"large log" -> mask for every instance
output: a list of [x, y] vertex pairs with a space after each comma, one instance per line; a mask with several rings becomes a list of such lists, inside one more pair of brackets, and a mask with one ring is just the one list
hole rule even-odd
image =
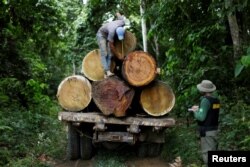
[[57, 95], [58, 101], [62, 108], [63, 108], [69, 111], [80, 111], [84, 109], [88, 106], [90, 102], [92, 97], [91, 93], [92, 89], [92, 87], [90, 83], [85, 77], [78, 75], [74, 75], [66, 78], [62, 81], [58, 87]]
[[126, 111], [130, 105], [132, 101], [134, 94], [134, 90], [125, 84], [125, 82], [114, 76], [115, 77], [110, 77], [101, 81], [93, 82], [92, 87], [92, 91], [93, 99], [96, 104], [101, 111], [102, 111], [104, 115], [109, 115], [113, 114], [117, 117], [121, 117], [126, 115]]
[[139, 51], [135, 51], [130, 53], [129, 53], [123, 62], [122, 69], [122, 74], [125, 80], [127, 80], [131, 85], [139, 87], [139, 86], [143, 86], [148, 84], [155, 79], [157, 72], [157, 67], [155, 59], [148, 53], [147, 52]]
[[[104, 70], [101, 62], [101, 58], [100, 51], [99, 49], [94, 49], [96, 50], [91, 51], [83, 58], [82, 67], [82, 73], [90, 80], [95, 81], [99, 81], [104, 79]], [[111, 71], [113, 71], [115, 67], [115, 63], [113, 60], [111, 63]]]
[[155, 82], [149, 85], [145, 88], [142, 91], [140, 98], [140, 102], [144, 111], [150, 115], [155, 116], [162, 116], [170, 112], [174, 106], [175, 102], [175, 96], [170, 86], [169, 87], [166, 83], [159, 81], [155, 81]]
[[124, 38], [125, 39], [121, 41], [117, 40], [116, 39], [114, 44], [116, 49], [118, 53], [120, 53], [121, 56], [115, 55], [119, 60], [124, 60], [125, 56], [127, 55], [135, 49], [136, 45], [136, 38], [134, 34], [128, 31], [126, 31]]
[[104, 79], [104, 70], [101, 63], [100, 51], [99, 49], [95, 49], [87, 54], [83, 59], [82, 66], [82, 73], [89, 79], [93, 81], [98, 81]]

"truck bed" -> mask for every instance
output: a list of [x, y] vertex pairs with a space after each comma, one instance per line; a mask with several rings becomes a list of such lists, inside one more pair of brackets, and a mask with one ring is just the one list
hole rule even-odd
[[135, 116], [131, 116], [119, 118], [111, 116], [105, 116], [101, 113], [95, 112], [81, 112], [83, 113], [73, 112], [63, 111], [58, 113], [58, 118], [60, 121], [82, 123], [80, 122], [93, 123], [98, 123], [111, 124], [130, 125], [146, 126], [161, 127], [171, 127], [175, 125], [175, 120], [166, 116], [164, 117], [155, 117]]

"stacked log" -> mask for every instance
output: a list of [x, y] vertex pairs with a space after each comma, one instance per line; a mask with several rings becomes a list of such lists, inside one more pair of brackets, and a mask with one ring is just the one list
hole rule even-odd
[[126, 58], [123, 62], [122, 70], [122, 74], [125, 80], [127, 80], [131, 85], [139, 87], [139, 86], [143, 86], [148, 84], [155, 79], [156, 75], [156, 70], [157, 68], [155, 59], [148, 53], [141, 51], [136, 51], [129, 54], [128, 54]]
[[114, 43], [116, 49], [119, 54], [120, 52], [120, 57], [116, 55], [115, 56], [120, 60], [124, 60], [125, 56], [127, 55], [135, 49], [136, 45], [136, 38], [131, 32], [127, 31], [126, 32], [124, 38], [125, 39], [121, 41], [117, 40], [116, 39], [115, 45]]
[[82, 72], [89, 80], [94, 81], [99, 81], [103, 79], [104, 79], [104, 71], [102, 67], [100, 56], [100, 52], [99, 48], [88, 53], [84, 58], [82, 64]]
[[74, 75], [66, 78], [62, 81], [58, 87], [57, 96], [59, 103], [64, 109], [71, 111], [78, 111], [82, 110], [88, 106], [91, 100], [92, 96], [92, 87], [89, 81], [84, 77], [80, 75]]
[[171, 88], [165, 83], [161, 81], [156, 81], [149, 86], [142, 90], [140, 97], [140, 102], [145, 112], [146, 112], [150, 115], [155, 116], [161, 116], [166, 114], [169, 112], [170, 112], [174, 105], [175, 101], [175, 97], [173, 92]]
[[[111, 71], [115, 72], [115, 76], [104, 78], [104, 71], [101, 62], [101, 58], [99, 49], [96, 49], [90, 52], [83, 58], [82, 67], [82, 71], [83, 75], [80, 80], [78, 77], [73, 76], [66, 78], [59, 86], [57, 95], [59, 103], [64, 109], [71, 111], [80, 111], [88, 107], [94, 103], [100, 111], [105, 115], [113, 115], [117, 117], [123, 117], [127, 115], [127, 111], [132, 109], [132, 114], [136, 114], [138, 106], [135, 107], [131, 104], [138, 104], [145, 113], [150, 116], [163, 116], [170, 112], [174, 106], [175, 100], [174, 94], [170, 86], [163, 82], [156, 80], [157, 72], [157, 64], [155, 58], [147, 52], [141, 51], [134, 51], [136, 44], [136, 38], [131, 32], [126, 31], [125, 37], [123, 41], [115, 40], [115, 47], [122, 56], [120, 57], [115, 56], [112, 62], [112, 66]], [[119, 63], [121, 66], [117, 71]], [[89, 102], [93, 99], [93, 103]]]
[[[89, 80], [94, 81], [99, 81], [104, 79], [104, 71], [101, 62], [100, 54], [100, 50], [99, 49], [95, 49], [95, 50], [89, 52], [84, 58], [82, 64], [82, 72]], [[113, 60], [111, 63], [111, 71], [113, 71], [115, 67], [115, 63]]]
[[93, 90], [92, 92], [94, 101], [103, 113], [104, 115], [108, 115], [113, 114], [117, 117], [121, 117], [126, 115], [126, 111], [130, 105], [132, 101], [134, 94], [134, 90], [128, 86], [125, 82], [120, 79], [116, 77], [111, 77], [101, 81], [100, 81], [93, 83], [92, 88], [93, 86]]

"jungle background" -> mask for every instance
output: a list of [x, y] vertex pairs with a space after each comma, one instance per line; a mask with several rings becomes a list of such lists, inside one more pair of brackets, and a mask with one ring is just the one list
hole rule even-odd
[[[80, 72], [83, 57], [90, 51], [97, 48], [96, 33], [101, 24], [115, 14], [116, 11], [122, 11], [130, 21], [130, 26], [128, 30], [134, 33], [137, 39], [137, 50], [143, 50], [142, 38], [140, 6], [145, 10], [143, 17], [146, 21], [147, 33], [148, 52], [156, 57], [158, 65], [161, 69], [160, 78], [171, 86], [176, 96], [176, 105], [169, 115], [177, 120], [176, 127], [166, 130], [166, 140], [161, 157], [170, 161], [180, 155], [186, 167], [191, 164], [195, 166], [201, 164], [199, 149], [196, 133], [196, 123], [192, 116], [187, 111], [188, 107], [198, 102], [200, 96], [195, 85], [204, 79], [212, 80], [218, 88], [217, 92], [221, 101], [219, 150], [250, 150], [250, 144], [250, 48], [250, 2], [246, 0], [209, 0], [205, 1], [195, 0], [108, 0], [90, 0], [86, 1], [76, 0], [0, 0], [0, 6], [0, 140], [0, 166], [51, 166], [45, 161], [41, 161], [41, 155], [55, 159], [64, 158], [66, 143], [66, 135], [64, 126], [57, 118], [57, 114], [61, 109], [57, 102], [56, 95], [58, 85], [65, 77]], [[104, 166], [108, 164], [119, 165], [125, 159], [110, 153], [98, 158], [96, 165]], [[109, 160], [105, 160], [104, 156], [109, 156]]]

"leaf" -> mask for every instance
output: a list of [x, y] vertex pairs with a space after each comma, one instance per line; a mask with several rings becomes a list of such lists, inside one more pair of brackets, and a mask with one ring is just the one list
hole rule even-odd
[[11, 127], [7, 126], [0, 126], [0, 130], [11, 130], [12, 132], [13, 129]]
[[250, 55], [246, 55], [248, 56], [243, 56], [241, 59], [241, 61], [242, 65], [246, 67], [250, 66]]
[[235, 66], [235, 71], [234, 72], [236, 78], [239, 74], [240, 74], [244, 67], [241, 63], [237, 63], [236, 68]]
[[248, 47], [247, 52], [248, 55], [250, 55], [250, 47]]
[[206, 57], [205, 55], [201, 55], [200, 57], [200, 61], [203, 62], [205, 61]]

